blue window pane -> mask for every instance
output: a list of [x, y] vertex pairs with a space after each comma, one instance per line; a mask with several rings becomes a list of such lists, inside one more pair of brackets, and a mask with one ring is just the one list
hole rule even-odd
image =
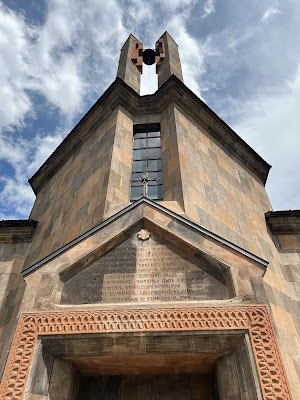
[[142, 149], [144, 150], [134, 150], [133, 153], [133, 160], [145, 160], [146, 158], [146, 149]]
[[143, 195], [143, 186], [137, 186], [133, 187], [132, 185], [131, 190], [131, 200], [136, 200], [142, 197]]
[[158, 185], [160, 183], [159, 180], [158, 176], [158, 172], [151, 172], [153, 173], [149, 173], [149, 186]]
[[158, 178], [158, 184], [161, 184], [162, 182], [162, 172], [160, 171], [156, 171], [158, 172], [149, 172], [149, 178]]
[[148, 197], [151, 199], [156, 199], [158, 198], [157, 194], [158, 196], [158, 186], [149, 186], [148, 189]]
[[148, 149], [148, 158], [150, 159], [154, 159], [161, 158], [161, 149], [159, 148], [153, 148], [151, 149], [152, 148]]
[[160, 144], [160, 137], [156, 137], [158, 138], [149, 138], [148, 141], [148, 146], [149, 148], [154, 147], [158, 147], [162, 146]]
[[142, 130], [136, 130], [135, 135], [134, 133], [134, 138], [136, 139], [141, 138], [145, 138], [147, 135], [146, 131]]
[[162, 185], [158, 185], [158, 199], [162, 199], [163, 197], [163, 186]]
[[134, 142], [134, 147], [132, 148], [137, 149], [146, 148], [146, 139], [136, 139], [136, 136]]
[[141, 179], [143, 175], [143, 173], [141, 172], [137, 173], [133, 173], [132, 176], [132, 180]]
[[161, 162], [161, 160], [149, 160], [148, 163], [148, 171], [157, 171], [162, 169]]
[[145, 171], [147, 165], [146, 164], [146, 160], [142, 160], [144, 161], [133, 161], [133, 172], [141, 172]]
[[162, 185], [158, 185], [156, 186], [149, 186], [148, 189], [148, 197], [151, 199], [162, 199]]
[[149, 138], [158, 137], [160, 137], [160, 131], [158, 130], [152, 130], [154, 131], [149, 130], [148, 135]]

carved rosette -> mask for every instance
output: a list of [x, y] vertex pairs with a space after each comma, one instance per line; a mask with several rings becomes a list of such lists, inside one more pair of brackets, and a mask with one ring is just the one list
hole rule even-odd
[[266, 306], [252, 306], [211, 307], [191, 308], [135, 310], [93, 311], [67, 311], [39, 313], [25, 313], [20, 316], [18, 325], [4, 373], [0, 393], [0, 399], [5, 400], [11, 399], [20, 400], [24, 398], [25, 388], [38, 335], [81, 334], [112, 332], [187, 331], [195, 330], [200, 331], [207, 331], [235, 329], [247, 329], [250, 334], [262, 391], [265, 400], [292, 400], [281, 358], [277, 346], [274, 332]]

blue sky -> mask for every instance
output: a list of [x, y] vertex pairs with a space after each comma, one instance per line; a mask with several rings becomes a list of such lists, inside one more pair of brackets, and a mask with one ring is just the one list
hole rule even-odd
[[[269, 0], [198, 0], [105, 0], [0, 0], [0, 219], [28, 218], [34, 199], [34, 195], [27, 181], [47, 158], [115, 78], [120, 48], [131, 32], [147, 46], [151, 48], [164, 31], [168, 30], [178, 44], [182, 63], [185, 84], [199, 96], [272, 166], [267, 185], [267, 190], [275, 210], [300, 208], [299, 172], [300, 168], [298, 115], [300, 108], [300, 0], [273, 1]], [[145, 67], [142, 82], [142, 95], [156, 89], [155, 75]]]

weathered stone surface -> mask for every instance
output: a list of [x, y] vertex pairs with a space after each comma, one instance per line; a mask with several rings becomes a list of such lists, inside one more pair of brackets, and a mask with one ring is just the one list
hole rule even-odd
[[95, 262], [64, 282], [61, 299], [62, 304], [108, 303], [149, 302], [218, 299], [224, 299], [229, 298], [229, 292], [226, 283], [225, 272], [220, 265], [211, 263], [200, 255], [196, 256], [187, 256], [180, 248], [152, 233], [148, 240], [143, 241], [138, 238], [137, 233]]
[[133, 375], [92, 377], [81, 377], [78, 397], [77, 400], [94, 400], [101, 398], [112, 400], [176, 400], [180, 400], [184, 399], [189, 400], [209, 400], [213, 399], [211, 380], [210, 375], [183, 374], [185, 375], [145, 375], [137, 376]]

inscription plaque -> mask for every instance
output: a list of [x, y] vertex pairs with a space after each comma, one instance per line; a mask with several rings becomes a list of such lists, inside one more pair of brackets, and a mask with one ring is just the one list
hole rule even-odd
[[134, 235], [89, 266], [75, 275], [64, 283], [61, 299], [61, 303], [66, 304], [152, 302], [216, 299], [229, 298], [223, 271], [217, 265], [210, 265], [208, 261], [194, 256], [188, 256], [179, 248], [173, 244], [151, 234], [150, 238], [145, 241], [141, 241]]

